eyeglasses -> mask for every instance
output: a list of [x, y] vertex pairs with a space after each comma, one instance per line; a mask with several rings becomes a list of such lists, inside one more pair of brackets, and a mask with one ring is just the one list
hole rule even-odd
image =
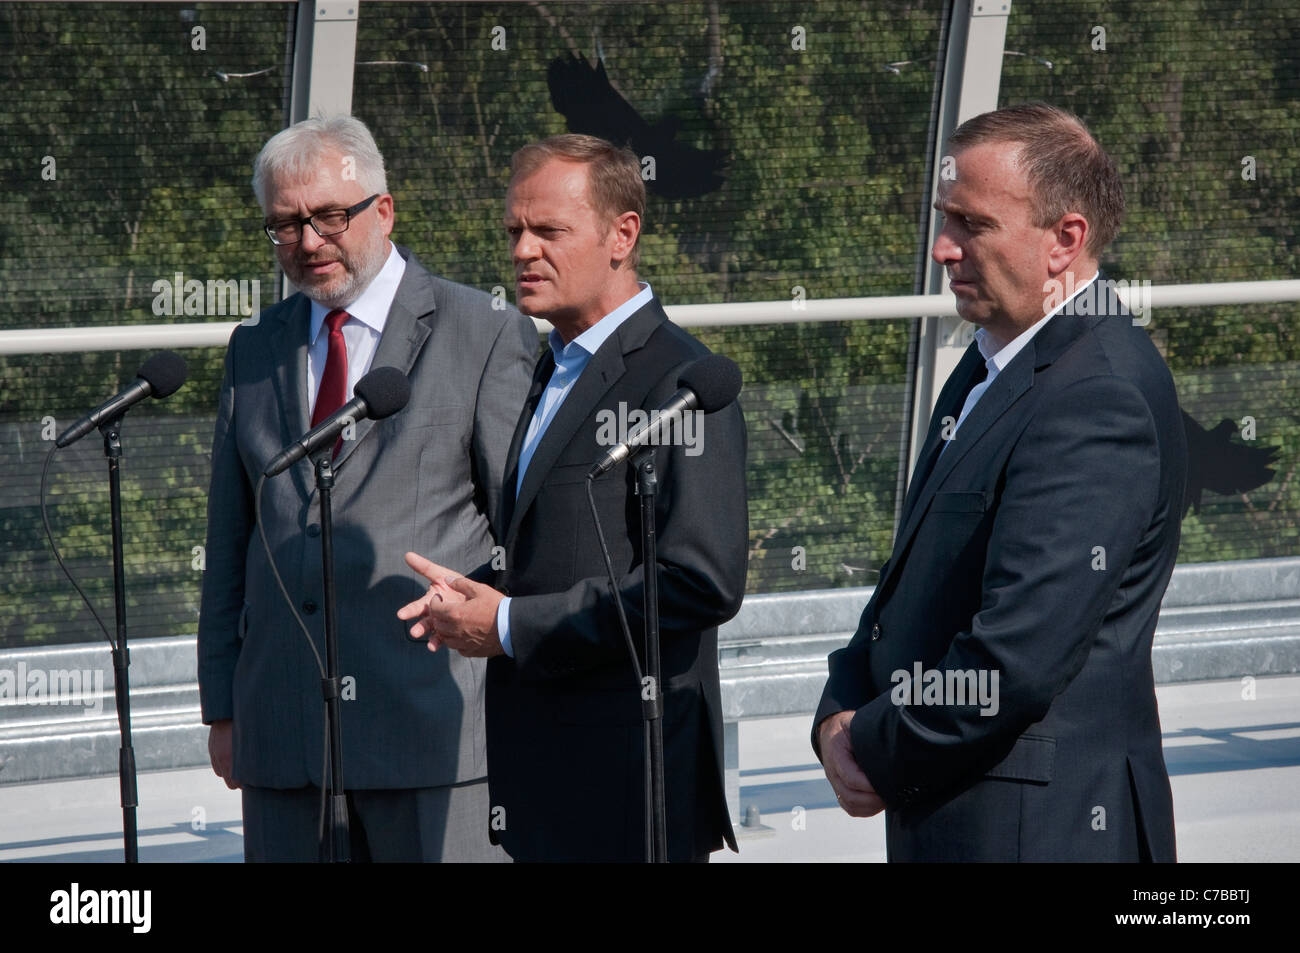
[[322, 238], [345, 232], [349, 227], [350, 219], [370, 206], [381, 193], [377, 193], [348, 208], [322, 211], [301, 219], [291, 219], [265, 224], [264, 229], [273, 244], [279, 246], [295, 244], [301, 241], [303, 225], [309, 225]]

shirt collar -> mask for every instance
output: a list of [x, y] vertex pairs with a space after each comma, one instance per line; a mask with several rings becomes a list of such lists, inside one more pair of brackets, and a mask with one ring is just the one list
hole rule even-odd
[[999, 372], [1007, 366], [1011, 361], [1047, 323], [1052, 318], [1063, 310], [1066, 305], [1097, 280], [1098, 273], [1096, 271], [1093, 276], [1079, 286], [1073, 295], [1061, 302], [1058, 306], [1003, 347], [995, 350], [995, 343], [984, 328], [976, 329], [975, 339], [980, 352], [985, 359], [987, 369], [991, 375]]
[[[381, 270], [359, 296], [345, 308], [351, 318], [361, 322], [381, 335], [406, 266], [405, 261], [390, 242], [388, 256]], [[324, 318], [332, 309], [312, 300], [309, 342], [316, 342], [324, 323]]]
[[557, 365], [561, 364], [566, 357], [573, 358], [581, 351], [585, 358], [590, 358], [624, 321], [650, 301], [653, 296], [652, 287], [646, 282], [638, 282], [641, 290], [576, 337], [567, 346], [556, 329], [551, 330], [548, 340]]

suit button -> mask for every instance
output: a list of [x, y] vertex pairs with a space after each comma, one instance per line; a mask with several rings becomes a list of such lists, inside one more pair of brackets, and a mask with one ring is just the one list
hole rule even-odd
[[314, 538], [319, 537], [321, 533], [321, 529], [319, 524], [312, 524], [307, 527], [307, 536]]
[[878, 622], [872, 626], [871, 637], [873, 641], [881, 639], [882, 634], [881, 627]]
[[317, 605], [314, 601], [306, 600], [302, 604], [301, 609], [307, 614], [314, 614], [317, 610]]

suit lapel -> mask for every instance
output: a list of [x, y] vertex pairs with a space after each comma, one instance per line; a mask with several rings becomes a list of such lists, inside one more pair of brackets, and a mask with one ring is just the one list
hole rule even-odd
[[[1050, 365], [1089, 328], [1102, 318], [1076, 315], [1072, 308], [1077, 298], [1072, 300], [1039, 331], [998, 375], [962, 424], [946, 451], [937, 454], [944, 416], [957, 417], [980, 364], [985, 362], [975, 343], [971, 345], [941, 394], [922, 455], [925, 462], [927, 453], [935, 455], [931, 470], [924, 477], [920, 466], [904, 503], [902, 524], [892, 550], [895, 555], [903, 553], [915, 533], [930, 502], [948, 475], [997, 422], [1033, 385], [1035, 375]], [[900, 561], [895, 556], [890, 563], [889, 573], [878, 582], [879, 587], [895, 572]]]
[[1034, 370], [1034, 341], [1031, 340], [1017, 357], [1001, 371], [975, 405], [945, 450], [938, 457], [917, 501], [918, 509], [922, 509], [955, 466], [1019, 397], [1032, 386]]
[[902, 524], [906, 524], [921, 490], [926, 483], [944, 443], [942, 437], [944, 419], [948, 417], [956, 419], [967, 395], [979, 380], [983, 369], [984, 360], [976, 345], [972, 342], [940, 393], [908, 490], [901, 513]]
[[[433, 284], [430, 275], [408, 251], [403, 256], [406, 260], [406, 267], [390, 308], [384, 328], [371, 363], [371, 370], [385, 366], [395, 367], [408, 375], [426, 341], [432, 333], [430, 326], [424, 319], [436, 310]], [[344, 441], [340, 454], [334, 462], [337, 469], [351, 456], [355, 449], [374, 427], [375, 420], [366, 419], [357, 423], [354, 439]]]
[[876, 591], [882, 591], [888, 579], [894, 575], [900, 562], [897, 555], [903, 551], [904, 542], [914, 531], [913, 514], [918, 511], [918, 503], [930, 480], [931, 473], [944, 443], [942, 437], [945, 417], [956, 419], [968, 393], [981, 378], [984, 360], [976, 344], [972, 342], [945, 384], [935, 405], [926, 437], [909, 485], [901, 512], [899, 532], [895, 539], [886, 571], [876, 582]]
[[[310, 329], [310, 303], [306, 296], [298, 294], [272, 336], [269, 358], [272, 370], [271, 374], [280, 409], [277, 419], [285, 424], [287, 431], [282, 446], [298, 439], [310, 429], [309, 400], [307, 393], [307, 368], [308, 336]], [[293, 467], [291, 471], [301, 493], [307, 495], [314, 485], [300, 467]]]
[[615, 335], [605, 342], [585, 367], [544, 433], [530, 460], [508, 524], [507, 539], [512, 539], [522, 516], [537, 493], [553, 465], [596, 404], [624, 372], [623, 355]]
[[518, 419], [507, 454], [506, 469], [502, 490], [502, 509], [498, 526], [509, 528], [515, 507], [515, 489], [518, 482], [518, 465], [523, 443], [530, 423], [555, 367], [553, 351], [548, 346], [540, 358], [535, 368], [532, 383], [523, 408]]
[[[529, 462], [520, 491], [511, 511], [506, 536], [508, 546], [528, 508], [552, 467], [601, 399], [625, 372], [624, 355], [640, 348], [659, 324], [668, 320], [657, 299], [653, 299], [629, 317], [601, 346], [584, 369], [548, 427]], [[526, 432], [531, 412], [517, 424], [516, 439], [522, 444], [521, 429]], [[512, 446], [514, 463], [508, 466], [508, 476], [517, 472], [518, 450]], [[537, 400], [530, 398], [530, 402], [535, 409]], [[548, 360], [544, 355], [542, 365]]]

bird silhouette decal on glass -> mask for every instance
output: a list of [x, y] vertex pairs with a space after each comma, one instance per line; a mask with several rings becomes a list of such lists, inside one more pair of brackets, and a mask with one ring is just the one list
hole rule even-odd
[[700, 149], [676, 141], [683, 124], [679, 116], [666, 115], [654, 122], [647, 121], [611, 84], [603, 59], [598, 59], [594, 67], [584, 55], [571, 53], [550, 61], [547, 76], [552, 105], [566, 120], [568, 132], [597, 136], [620, 146], [627, 146], [643, 160], [643, 172], [648, 190], [659, 196], [671, 199], [698, 197], [721, 188], [724, 180], [725, 153], [721, 150]]
[[1224, 418], [1211, 430], [1206, 430], [1184, 411], [1182, 415], [1188, 447], [1188, 476], [1184, 498], [1183, 515], [1192, 509], [1199, 515], [1203, 491], [1221, 494], [1232, 494], [1248, 492], [1269, 482], [1276, 473], [1271, 467], [1281, 449], [1275, 446], [1253, 447], [1230, 441], [1237, 428], [1232, 420]]

